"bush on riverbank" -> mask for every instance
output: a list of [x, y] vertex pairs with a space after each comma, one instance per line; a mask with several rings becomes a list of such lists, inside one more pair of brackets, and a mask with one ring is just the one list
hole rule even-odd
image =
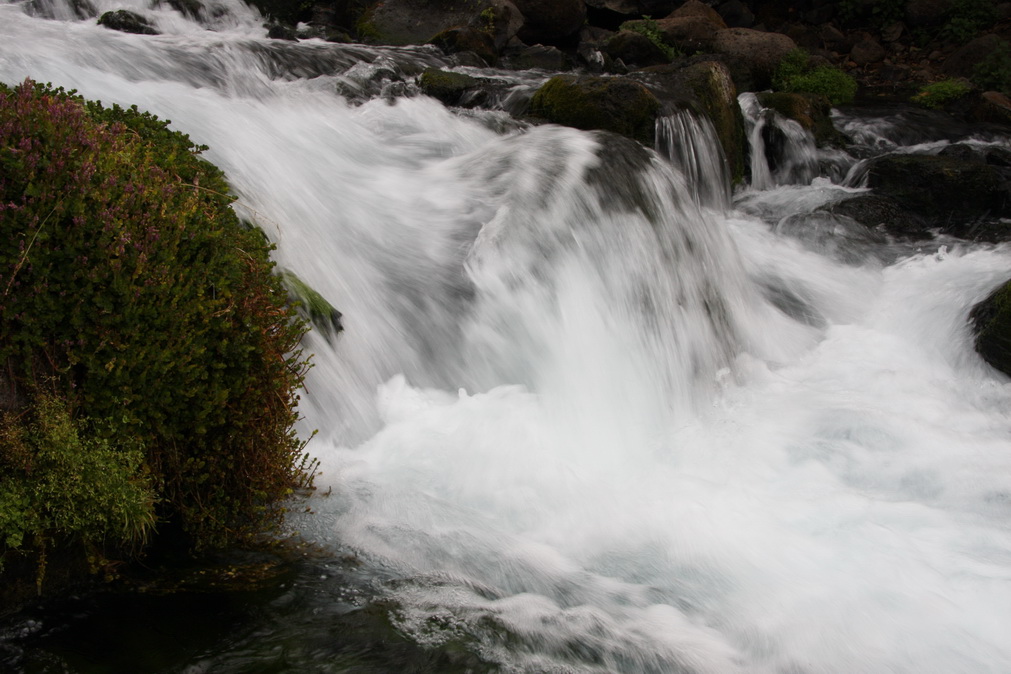
[[823, 95], [834, 105], [852, 102], [856, 94], [857, 84], [853, 78], [837, 68], [826, 65], [811, 66], [810, 55], [802, 49], [797, 49], [790, 52], [781, 62], [773, 75], [773, 88], [777, 91], [796, 93], [806, 93]]
[[0, 402], [0, 555], [43, 551], [52, 545], [85, 543], [98, 555], [105, 546], [142, 543], [156, 515], [161, 529], [171, 525], [194, 549], [226, 545], [261, 530], [280, 516], [279, 503], [302, 478], [303, 447], [294, 433], [295, 405], [307, 363], [297, 348], [306, 326], [287, 304], [287, 291], [271, 272], [270, 245], [259, 232], [243, 227], [234, 214], [223, 173], [197, 155], [203, 149], [150, 114], [101, 105], [47, 86], [26, 82], [14, 88], [0, 85]]

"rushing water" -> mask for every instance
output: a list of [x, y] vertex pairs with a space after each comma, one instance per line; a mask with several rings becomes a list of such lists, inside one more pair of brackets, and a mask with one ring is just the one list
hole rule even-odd
[[[320, 429], [310, 448], [323, 461], [311, 515], [292, 516], [290, 525], [334, 555], [260, 601], [257, 617], [221, 617], [256, 623], [239, 636], [195, 624], [174, 637], [179, 653], [156, 666], [141, 655], [88, 664], [69, 656], [47, 671], [362, 671], [337, 648], [351, 613], [367, 608], [421, 649], [462, 648], [490, 667], [524, 672], [1011, 672], [1011, 386], [973, 353], [967, 309], [1009, 275], [1009, 250], [950, 242], [900, 246], [849, 234], [812, 211], [862, 189], [815, 177], [821, 159], [800, 133], [778, 172], [755, 163], [753, 186], [728, 200], [705, 128], [689, 118], [667, 120], [661, 155], [611, 137], [550, 126], [528, 127], [501, 111], [455, 113], [418, 94], [412, 78], [426, 65], [454, 66], [434, 50], [269, 42], [252, 11], [221, 0], [203, 23], [188, 21], [166, 6], [153, 12], [161, 37], [110, 32], [54, 3], [0, 5], [0, 80], [47, 80], [109, 103], [139, 104], [212, 148], [207, 155], [229, 175], [243, 210], [278, 242], [278, 264], [294, 270], [343, 312], [346, 331], [334, 345], [312, 333], [306, 347], [316, 354], [302, 406], [304, 430]], [[864, 155], [910, 144], [855, 114], [841, 122], [869, 138]], [[511, 87], [501, 106], [513, 110], [546, 74], [490, 72]], [[744, 100], [757, 144], [766, 125], [777, 124], [788, 139], [797, 131]], [[149, 648], [137, 620], [109, 625]], [[354, 578], [326, 570], [353, 556]], [[369, 671], [402, 671], [393, 661]], [[205, 612], [199, 604], [165, 610]]]

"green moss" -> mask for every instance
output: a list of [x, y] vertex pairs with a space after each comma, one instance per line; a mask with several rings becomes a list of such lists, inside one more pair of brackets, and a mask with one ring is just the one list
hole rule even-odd
[[857, 83], [853, 78], [837, 68], [826, 65], [811, 67], [809, 54], [804, 49], [794, 49], [785, 56], [773, 74], [773, 89], [777, 91], [818, 94], [826, 97], [834, 105], [852, 102], [857, 90]]
[[153, 116], [133, 109], [107, 108], [59, 90], [27, 82], [13, 89], [0, 85], [0, 337], [0, 357], [14, 412], [44, 419], [46, 394], [65, 400], [73, 419], [96, 419], [79, 443], [88, 451], [124, 446], [125, 439], [144, 447], [144, 468], [156, 490], [158, 516], [178, 524], [195, 547], [224, 545], [261, 530], [280, 517], [279, 503], [301, 477], [302, 446], [294, 433], [295, 403], [306, 365], [297, 348], [306, 326], [289, 306], [281, 280], [271, 274], [270, 245], [258, 232], [243, 227], [235, 216], [223, 173], [197, 156], [202, 149]]
[[623, 78], [556, 76], [547, 81], [535, 94], [531, 102], [530, 113], [552, 122], [585, 130], [609, 130], [632, 138], [651, 146], [655, 135], [655, 121], [662, 105], [643, 84]]
[[289, 299], [304, 318], [329, 338], [336, 337], [342, 330], [341, 318], [342, 314], [319, 293], [291, 271], [286, 270], [279, 273], [281, 279], [288, 291]]
[[932, 109], [937, 109], [961, 98], [973, 90], [971, 84], [961, 79], [948, 79], [927, 85], [921, 88], [919, 92], [910, 99], [911, 101]]

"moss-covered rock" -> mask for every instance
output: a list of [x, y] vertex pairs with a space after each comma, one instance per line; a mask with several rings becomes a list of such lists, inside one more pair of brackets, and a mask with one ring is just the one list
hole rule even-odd
[[975, 333], [975, 346], [977, 351], [984, 360], [996, 369], [1011, 376], [1011, 281], [1002, 285], [971, 310], [970, 317]]
[[418, 82], [422, 92], [450, 106], [457, 105], [466, 93], [477, 88], [481, 82], [477, 79], [466, 74], [429, 68], [419, 78]]
[[[228, 186], [219, 170], [197, 156], [201, 149], [149, 114], [91, 103], [65, 92], [27, 82], [13, 89], [0, 85], [0, 355], [6, 388], [15, 391], [0, 438], [0, 555], [38, 552], [54, 546], [95, 542], [140, 544], [152, 514], [185, 534], [186, 544], [201, 548], [224, 545], [261, 531], [280, 517], [279, 503], [303, 477], [303, 447], [294, 433], [295, 403], [306, 365], [296, 349], [304, 330], [269, 259], [270, 245], [260, 233], [242, 226], [231, 208]], [[58, 456], [46, 452], [57, 444], [63, 448]]]
[[128, 33], [138, 34], [155, 35], [159, 34], [157, 30], [148, 22], [146, 18], [139, 14], [128, 10], [118, 10], [106, 12], [99, 17], [98, 24], [110, 29]]
[[712, 123], [723, 148], [732, 179], [735, 183], [744, 178], [746, 140], [743, 117], [737, 101], [737, 90], [726, 65], [717, 60], [700, 60], [686, 65], [675, 64], [643, 69], [632, 76], [647, 84], [667, 109], [688, 107], [699, 115], [707, 117]]
[[617, 77], [594, 77], [556, 76], [547, 81], [535, 94], [531, 102], [530, 113], [551, 122], [586, 130], [603, 130], [612, 131], [652, 146], [655, 135], [655, 121], [661, 110], [660, 101], [643, 84], [627, 78]]
[[796, 121], [805, 129], [812, 133], [818, 146], [845, 146], [849, 139], [835, 128], [831, 120], [831, 103], [826, 97], [816, 94], [805, 94], [781, 92], [763, 92], [758, 94], [758, 101], [764, 107], [774, 110], [786, 118]]

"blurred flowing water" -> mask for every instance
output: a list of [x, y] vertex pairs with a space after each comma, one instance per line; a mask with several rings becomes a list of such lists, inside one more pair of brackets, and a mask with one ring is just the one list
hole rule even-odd
[[[550, 74], [487, 72], [510, 87], [499, 111], [452, 111], [419, 93], [413, 79], [425, 66], [458, 67], [436, 50], [267, 41], [259, 17], [235, 0], [218, 0], [195, 22], [167, 7], [146, 10], [163, 35], [142, 37], [109, 31], [53, 2], [0, 4], [0, 80], [12, 85], [28, 77], [75, 89], [89, 98], [151, 110], [200, 142], [233, 183], [238, 209], [278, 243], [278, 265], [293, 270], [343, 312], [346, 331], [334, 344], [312, 332], [305, 345], [316, 357], [302, 401], [303, 429], [322, 465], [310, 514], [291, 515], [289, 525], [325, 551], [268, 589], [201, 602], [133, 598], [73, 606], [57, 616], [24, 618], [0, 633], [5, 667], [39, 672], [467, 671], [556, 672], [938, 672], [1011, 672], [1011, 387], [973, 352], [966, 312], [1009, 274], [1008, 248], [941, 241], [921, 246], [879, 243], [841, 234], [813, 211], [864, 189], [817, 175], [844, 175], [857, 158], [820, 155], [803, 135], [744, 98], [755, 144], [767, 125], [779, 125], [789, 161], [752, 166], [753, 186], [730, 196], [711, 132], [690, 116], [666, 120], [658, 154], [616, 137], [519, 122], [506, 113]], [[852, 112], [838, 122], [874, 152], [923, 141], [888, 137], [886, 115], [867, 120]], [[349, 653], [346, 639], [364, 630], [388, 650]], [[89, 635], [111, 631], [128, 641], [100, 652]], [[217, 610], [217, 630], [190, 617]], [[123, 618], [145, 611], [159, 615], [149, 623]]]

